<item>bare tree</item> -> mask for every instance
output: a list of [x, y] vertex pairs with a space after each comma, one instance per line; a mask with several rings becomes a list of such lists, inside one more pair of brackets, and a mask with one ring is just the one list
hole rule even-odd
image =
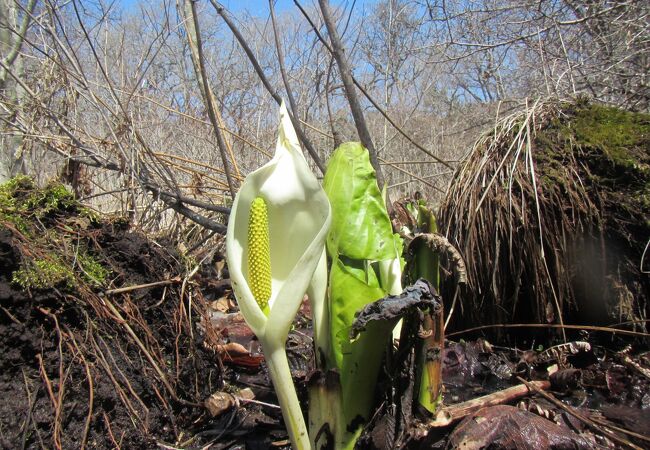
[[[569, 97], [583, 94], [624, 107], [647, 111], [649, 106], [647, 76], [649, 44], [647, 2], [597, 0], [585, 3], [573, 1], [514, 1], [479, 0], [471, 3], [409, 0], [381, 0], [372, 4], [344, 3], [331, 10], [329, 26], [319, 8], [298, 5], [290, 11], [229, 11], [216, 2], [182, 2], [157, 0], [122, 11], [113, 3], [0, 0], [0, 63], [3, 177], [23, 171], [44, 180], [59, 176], [97, 209], [122, 212], [146, 227], [185, 226], [187, 218], [222, 231], [229, 200], [243, 176], [270, 158], [275, 139], [277, 102], [283, 97], [289, 102], [296, 126], [318, 172], [338, 142], [359, 138], [375, 149], [375, 164], [393, 198], [421, 189], [434, 203], [443, 196], [455, 165], [478, 134], [498, 116], [525, 103], [525, 97]], [[339, 39], [337, 51], [331, 38], [337, 34]], [[350, 91], [357, 98], [351, 110]]]
[[0, 91], [2, 95], [0, 102], [0, 129], [5, 130], [0, 145], [0, 182], [25, 171], [23, 152], [23, 140], [20, 134], [12, 131], [10, 124], [20, 119], [24, 97], [24, 91], [21, 85], [14, 79], [24, 77], [23, 59], [19, 54], [37, 1], [31, 0], [24, 7], [12, 0], [0, 0], [0, 53], [2, 59], [0, 63]]

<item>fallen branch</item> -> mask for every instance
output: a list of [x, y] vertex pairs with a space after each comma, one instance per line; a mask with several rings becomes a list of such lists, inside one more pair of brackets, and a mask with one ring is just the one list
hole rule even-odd
[[445, 427], [485, 407], [493, 406], [511, 402], [521, 397], [527, 396], [532, 392], [538, 392], [549, 388], [551, 384], [549, 381], [533, 381], [518, 385], [490, 394], [460, 403], [443, 407], [436, 415], [434, 419], [424, 423], [418, 427], [418, 431], [422, 432], [425, 436], [431, 428]]
[[499, 324], [483, 325], [449, 333], [446, 333], [448, 337], [465, 334], [471, 332], [494, 328], [557, 328], [581, 330], [595, 331], [632, 336], [641, 337], [645, 338], [650, 337], [650, 333], [639, 332], [615, 328], [586, 325], [567, 325], [530, 323], [532, 324]]
[[635, 370], [646, 378], [650, 379], [650, 370], [642, 366], [633, 360], [628, 353], [629, 351], [629, 347], [624, 351], [619, 352], [616, 356], [624, 365], [633, 370]]

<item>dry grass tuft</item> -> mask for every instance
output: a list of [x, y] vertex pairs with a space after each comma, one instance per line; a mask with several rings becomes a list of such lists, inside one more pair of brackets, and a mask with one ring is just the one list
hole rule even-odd
[[562, 324], [566, 321], [597, 322], [632, 322], [635, 328], [645, 330], [650, 294], [650, 281], [642, 266], [642, 254], [650, 233], [650, 157], [649, 153], [650, 116], [589, 104], [583, 101], [571, 103], [535, 102], [524, 110], [496, 122], [494, 128], [479, 139], [455, 175], [440, 212], [441, 230], [461, 252], [467, 264], [469, 291], [454, 321], [465, 326], [472, 324], [529, 322]]

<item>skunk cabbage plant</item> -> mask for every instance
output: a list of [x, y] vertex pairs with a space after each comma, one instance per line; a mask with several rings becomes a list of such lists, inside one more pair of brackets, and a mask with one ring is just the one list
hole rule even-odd
[[269, 162], [247, 176], [234, 200], [227, 231], [227, 259], [232, 284], [242, 315], [261, 343], [293, 447], [297, 449], [310, 448], [306, 427], [292, 380], [286, 354], [285, 345], [289, 329], [305, 294], [309, 290], [316, 308], [321, 307], [324, 300], [327, 272], [324, 256], [325, 243], [331, 220], [330, 204], [325, 193], [305, 160], [284, 103], [280, 107], [280, 123], [275, 155]]
[[[331, 260], [329, 284], [328, 313], [329, 334], [315, 334], [317, 353], [325, 352], [327, 358], [322, 368], [339, 374], [339, 385], [333, 386], [331, 382], [323, 389], [314, 390], [310, 400], [310, 416], [312, 440], [315, 447], [321, 448], [330, 444], [337, 449], [352, 449], [363, 427], [369, 419], [375, 399], [375, 390], [383, 355], [391, 340], [393, 323], [373, 323], [357, 338], [351, 339], [349, 333], [356, 313], [365, 306], [387, 295], [401, 293], [402, 255], [402, 241], [392, 230], [384, 199], [378, 187], [374, 170], [370, 164], [368, 152], [360, 143], [350, 142], [342, 145], [336, 150], [329, 161], [323, 184], [332, 205], [332, 226], [327, 239], [327, 253]], [[329, 430], [331, 436], [327, 437], [320, 430]], [[314, 319], [319, 319], [315, 310]], [[331, 438], [333, 442], [323, 442]]]

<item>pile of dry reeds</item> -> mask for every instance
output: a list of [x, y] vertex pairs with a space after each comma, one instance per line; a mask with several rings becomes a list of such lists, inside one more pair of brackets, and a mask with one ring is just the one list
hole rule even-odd
[[649, 116], [583, 103], [549, 102], [535, 102], [522, 111], [496, 121], [494, 128], [481, 137], [455, 175], [440, 211], [440, 229], [461, 252], [466, 261], [469, 289], [455, 308], [453, 323], [463, 326], [501, 323], [632, 322], [635, 327], [645, 329], [650, 295], [649, 277], [641, 265], [650, 230], [648, 195], [650, 191]]

